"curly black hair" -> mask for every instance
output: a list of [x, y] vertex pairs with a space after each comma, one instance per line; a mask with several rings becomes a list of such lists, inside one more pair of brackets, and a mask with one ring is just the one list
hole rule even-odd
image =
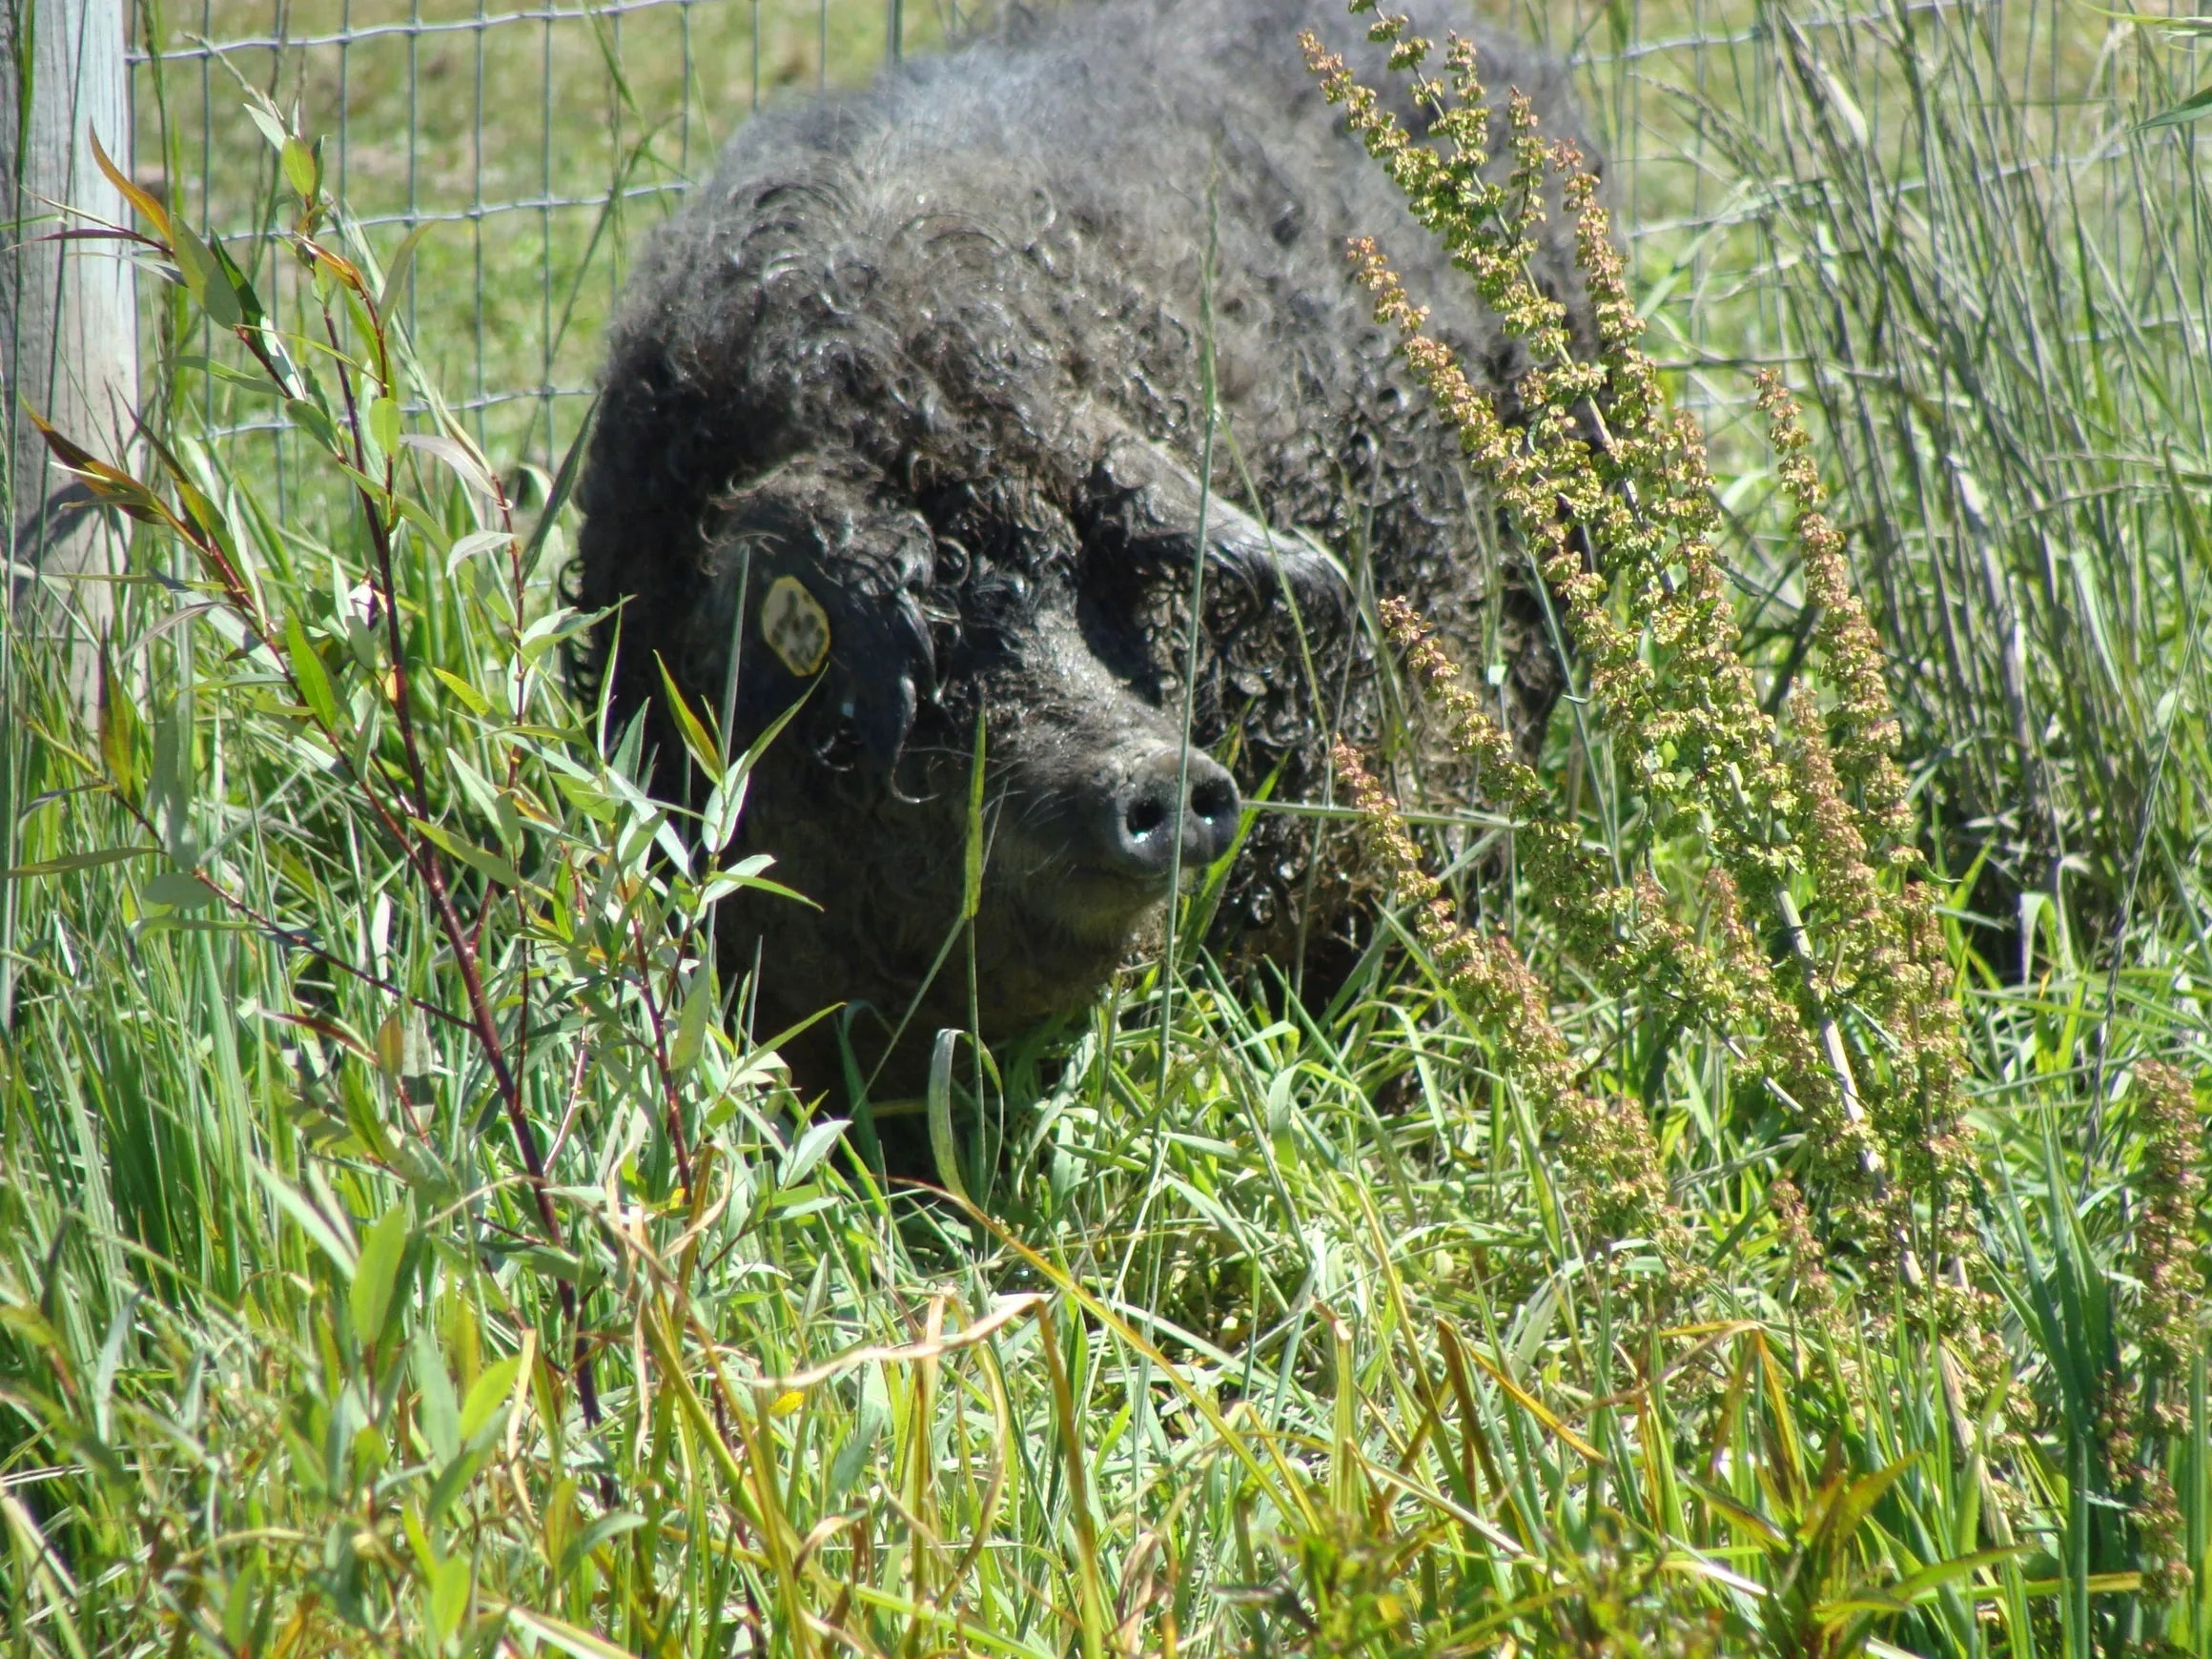
[[[603, 400], [584, 475], [577, 600], [608, 612], [576, 675], [622, 710], [645, 709], [670, 794], [691, 788], [662, 699], [662, 665], [744, 743], [805, 696], [755, 779], [742, 834], [824, 909], [752, 903], [726, 934], [774, 1019], [855, 997], [896, 1022], [957, 918], [971, 759], [980, 721], [1004, 801], [975, 946], [986, 1036], [1083, 1002], [1131, 947], [1135, 923], [1078, 927], [1034, 900], [1067, 867], [1015, 833], [1047, 821], [1052, 770], [1080, 771], [1155, 712], [1221, 756], [1248, 798], [1319, 799], [1330, 735], [1377, 736], [1386, 691], [1360, 624], [1376, 595], [1406, 595], [1491, 678], [1511, 728], [1533, 745], [1564, 683], [1531, 575], [1499, 546], [1494, 513], [1351, 277], [1346, 238], [1377, 236], [1463, 360], [1510, 405], [1526, 359], [1324, 105], [1296, 41], [1313, 27], [1381, 85], [1380, 54], [1341, 13], [1305, 0], [1104, 0], [1014, 20], [950, 53], [898, 65], [864, 92], [770, 109], [738, 131], [712, 179], [645, 247], [610, 334]], [[1259, 815], [1217, 918], [1218, 945], [1278, 958], [1339, 936], [1356, 897], [1350, 874], [1318, 852], [1313, 820]], [[1485, 80], [1532, 97], [1548, 134], [1588, 145], [1562, 65], [1526, 48], [1477, 34]], [[1595, 335], [1573, 258], [1572, 225], [1554, 213], [1542, 228], [1538, 267], [1585, 344]], [[826, 658], [782, 647], [761, 610], [780, 580]], [[1185, 686], [1188, 605], [1202, 510], [1207, 568], [1193, 681]], [[966, 974], [947, 974], [915, 1023], [967, 1024]], [[1061, 715], [1088, 698], [1124, 709], [1103, 726]], [[1220, 419], [1207, 444], [1208, 375]]]

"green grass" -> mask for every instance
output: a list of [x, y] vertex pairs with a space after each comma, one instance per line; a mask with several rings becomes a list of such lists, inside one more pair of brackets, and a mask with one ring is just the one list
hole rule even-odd
[[2212, 312], [2212, 227], [2189, 127], [2140, 127], [2195, 88], [2195, 77], [2157, 32], [2028, 8], [1998, 35], [1966, 13], [1923, 12], [1838, 36], [1799, 30], [1783, 14], [1776, 118], [1765, 133], [1718, 109], [1711, 125], [1746, 174], [1776, 181], [1759, 214], [1773, 242], [1791, 333], [1812, 358], [1837, 475], [1848, 490], [1867, 588], [1878, 602], [1916, 752], [1931, 766], [1931, 806], [1960, 859], [1987, 854], [1998, 903], [2046, 901], [2091, 940], [2124, 934], [2147, 899], [2194, 932], [2204, 915], [2205, 749], [2206, 410], [2202, 342]]
[[[317, 420], [268, 440], [201, 440], [204, 425], [282, 407], [183, 371], [166, 415], [177, 474], [211, 504], [137, 535], [138, 579], [119, 593], [111, 696], [81, 711], [56, 664], [16, 638], [0, 658], [0, 1639], [10, 1653], [2212, 1653], [2207, 1379], [2201, 1311], [2158, 1287], [2202, 1256], [2202, 1098], [2161, 1113], [2153, 1056], [2212, 1072], [2209, 956], [2194, 894], [2199, 794], [2212, 773], [2190, 624], [2202, 575], [2195, 373], [2122, 279], [2199, 271], [2193, 219], [2108, 174], [2039, 232], [2068, 270], [2032, 270], [1970, 187], [2006, 148], [2114, 131], [2170, 90], [2147, 70], [2116, 80], [2092, 51], [2099, 21], [2015, 10], [2008, 70], [1975, 62], [1953, 37], [1920, 43], [1916, 94], [1879, 30], [1813, 36], [1833, 74], [1795, 73], [1773, 38], [1632, 60], [1592, 86], [1613, 132], [1655, 353], [1714, 438], [1715, 489], [1731, 514], [1738, 611], [1760, 688], [1822, 666], [1795, 650], [1801, 580], [1742, 362], [1777, 358], [1823, 403], [1822, 457], [1892, 654], [1939, 857], [1974, 850], [1976, 817], [2026, 809], [2064, 825], [2083, 880], [1999, 936], [1975, 910], [1988, 866], [1949, 870], [1938, 912], [1963, 1043], [1966, 1183], [1903, 1198], [1916, 1274], [1849, 1214], [1816, 1122], [1764, 1085], [1744, 1032], [1682, 1023], [1659, 985], [1608, 980], [1526, 886], [1484, 898], [1546, 988], [1580, 1087], [1648, 1126], [1679, 1238], [1595, 1234], [1579, 1188], [1588, 1149], [1546, 1132], [1556, 1103], [1406, 916], [1334, 1007], [1306, 1010], [1188, 962], [1172, 987], [1134, 970], [1082, 1027], [1016, 1055], [987, 1106], [1014, 1145], [973, 1210], [885, 1194], [776, 1078], [743, 1019], [742, 992], [705, 968], [705, 862], [673, 869], [655, 849], [660, 814], [562, 694], [551, 571], [572, 431], [528, 426], [528, 402], [477, 412], [438, 399], [586, 374], [615, 256], [652, 200], [593, 238], [596, 208], [436, 232], [418, 256], [411, 326], [379, 379], [413, 433], [535, 457], [554, 506], [511, 516], [359, 414], [364, 500], [317, 449]], [[749, 17], [702, 7], [692, 63], [625, 18], [619, 79], [637, 110], [558, 159], [560, 191], [602, 190], [623, 159], [672, 180], [710, 151]], [[2016, 570], [2046, 517], [2022, 491], [2125, 503], [2066, 522], [2074, 588], [2018, 581], [2031, 724], [2017, 753], [1985, 625], [1927, 620], [1984, 561], [1900, 483], [1951, 454], [1974, 473], [1999, 573]], [[1592, 714], [1544, 781], [1591, 857], [1645, 870], [1702, 942], [1713, 856]], [[357, 215], [404, 208], [404, 47], [356, 48], [346, 198]], [[543, 186], [537, 62], [486, 59], [485, 129], [523, 158], [500, 189]], [[1981, 406], [1942, 393], [1948, 317], [1988, 315], [2009, 370]], [[301, 322], [327, 301], [366, 364], [373, 343], [276, 243], [239, 240], [238, 263]], [[275, 157], [250, 129], [215, 133], [219, 223], [273, 200]], [[470, 98], [423, 99], [420, 202], [474, 154]], [[1887, 301], [1929, 331], [1884, 333], [1884, 373], [1840, 371], [1826, 319]], [[1750, 15], [1628, 9], [1595, 14], [1593, 47], [1712, 32]], [[609, 109], [601, 50], [582, 24], [555, 28], [563, 113]], [[1854, 152], [1810, 125], [1835, 86], [1880, 116]], [[782, 78], [804, 86], [813, 14], [768, 10]], [[1839, 1041], [1876, 1075], [1895, 1034], [1846, 1006]], [[412, 738], [394, 713], [380, 585], [396, 595]], [[256, 596], [228, 590], [191, 543], [227, 546]], [[2186, 184], [2170, 134], [2119, 140]], [[331, 132], [333, 83], [309, 76], [303, 129]], [[172, 338], [197, 338], [200, 293], [172, 293]], [[334, 368], [308, 361], [334, 423], [351, 437]], [[1846, 949], [1849, 927], [1800, 890], [1813, 932]], [[431, 834], [378, 814], [419, 788]], [[873, 51], [857, 24], [831, 69], [857, 73]], [[2062, 110], [2030, 64], [2079, 76]], [[951, 1090], [932, 1104], [964, 1125], [978, 1104]]]

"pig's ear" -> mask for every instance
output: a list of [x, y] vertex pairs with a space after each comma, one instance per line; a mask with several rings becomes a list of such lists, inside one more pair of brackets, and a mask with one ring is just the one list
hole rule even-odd
[[[790, 737], [813, 749], [828, 765], [889, 773], [896, 767], [920, 703], [936, 695], [935, 664], [922, 602], [933, 563], [933, 539], [918, 514], [877, 498], [878, 482], [847, 461], [801, 456], [724, 500], [722, 522], [713, 529], [722, 592], [747, 592], [740, 694], [746, 728], [756, 730], [804, 693], [809, 705]], [[727, 602], [719, 619], [702, 619], [720, 644], [717, 663], [727, 665]]]
[[930, 644], [917, 604], [902, 589], [884, 595], [856, 571], [818, 563], [814, 567], [771, 574], [752, 609], [748, 645], [756, 655], [747, 664], [748, 707], [788, 706], [794, 694], [809, 693], [813, 705], [801, 728], [816, 754], [830, 765], [888, 771], [893, 768], [910, 733], [919, 700], [934, 689]]
[[936, 694], [933, 649], [916, 588], [904, 583], [891, 587], [864, 580], [840, 588], [838, 638], [831, 646], [829, 686], [834, 721], [824, 735], [868, 771], [892, 777], [913, 725], [919, 705]]
[[1343, 573], [1327, 554], [1301, 538], [1272, 534], [1259, 521], [1217, 493], [1202, 501], [1198, 479], [1156, 446], [1095, 416], [1086, 436], [1095, 459], [1078, 491], [1073, 516], [1083, 543], [1085, 559], [1137, 571], [1170, 566], [1187, 569], [1202, 525], [1210, 571], [1258, 596], [1289, 593], [1304, 616], [1318, 619], [1349, 612], [1352, 593]]

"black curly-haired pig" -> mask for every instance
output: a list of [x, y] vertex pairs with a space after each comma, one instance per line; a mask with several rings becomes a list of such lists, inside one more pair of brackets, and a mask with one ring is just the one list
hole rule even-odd
[[[965, 950], [944, 952], [962, 912], [973, 758], [982, 725], [988, 851], [973, 944], [982, 1033], [990, 1041], [1086, 1003], [1156, 925], [1174, 871], [1194, 874], [1229, 853], [1256, 799], [1321, 800], [1329, 735], [1375, 736], [1386, 689], [1359, 624], [1376, 595], [1408, 595], [1488, 680], [1525, 745], [1540, 734], [1562, 682], [1531, 576], [1496, 549], [1495, 515], [1352, 279], [1346, 238], [1376, 236], [1441, 332], [1509, 404], [1522, 358], [1323, 101], [1296, 41], [1311, 26], [1372, 85], [1396, 88], [1360, 25], [1321, 0], [1105, 0], [1018, 21], [948, 54], [898, 65], [866, 92], [771, 110], [740, 129], [712, 177], [645, 245], [611, 332], [603, 400], [584, 479], [578, 598], [612, 611], [581, 675], [649, 718], [665, 793], [700, 793], [665, 707], [661, 662], [704, 709], [722, 709], [734, 668], [733, 748], [805, 699], [756, 771], [738, 835], [818, 909], [748, 895], [722, 917], [726, 971], [759, 969], [757, 1031], [771, 1032], [832, 1002], [863, 1004], [849, 1028], [864, 1074], [903, 1019], [911, 1034], [877, 1080], [876, 1096], [917, 1093], [934, 1031], [970, 1020]], [[1248, 958], [1324, 952], [1357, 923], [1352, 876], [1320, 837], [1327, 820], [1258, 811], [1214, 922], [1213, 943]], [[1478, 33], [1485, 81], [1530, 94], [1549, 134], [1587, 143], [1558, 63]], [[1552, 215], [1539, 258], [1581, 341], [1593, 338], [1567, 221]], [[825, 1024], [789, 1053], [803, 1087], [834, 1087], [838, 1055]], [[1206, 489], [1208, 340], [1219, 410]], [[1188, 599], [1203, 580], [1193, 681]]]

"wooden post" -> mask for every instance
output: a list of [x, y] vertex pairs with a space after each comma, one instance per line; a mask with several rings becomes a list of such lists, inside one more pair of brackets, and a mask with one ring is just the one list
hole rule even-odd
[[113, 243], [40, 241], [50, 232], [89, 222], [53, 205], [62, 202], [109, 224], [129, 225], [131, 211], [92, 160], [92, 137], [123, 167], [132, 155], [127, 45], [131, 0], [0, 0], [0, 217], [5, 217], [5, 253], [0, 255], [0, 373], [9, 415], [5, 506], [10, 563], [8, 587], [16, 625], [72, 631], [76, 679], [113, 605], [107, 583], [40, 580], [121, 569], [121, 546], [108, 515], [72, 508], [85, 498], [81, 485], [55, 465], [24, 410], [36, 409], [60, 431], [107, 458], [127, 456], [138, 384], [134, 269]]

